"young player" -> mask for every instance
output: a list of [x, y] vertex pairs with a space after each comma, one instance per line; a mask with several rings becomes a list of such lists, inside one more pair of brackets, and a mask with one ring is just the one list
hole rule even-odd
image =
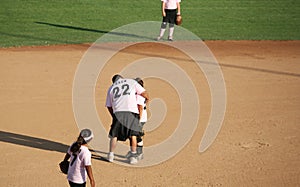
[[[143, 159], [143, 141], [142, 137], [144, 136], [143, 128], [145, 124], [147, 121], [147, 113], [146, 100], [145, 98], [140, 96], [141, 95], [137, 95], [137, 100], [140, 117], [140, 124], [141, 128], [140, 130], [140, 134], [141, 135], [137, 136], [137, 152], [138, 156], [136, 157], [140, 160], [141, 159]], [[143, 87], [144, 87], [144, 83], [142, 79], [140, 78], [138, 78], [134, 79]]]
[[180, 8], [181, 10], [180, 4], [181, 0], [161, 0], [162, 2], [162, 14], [163, 18], [160, 30], [160, 33], [158, 37], [157, 38], [158, 41], [161, 40], [164, 35], [167, 25], [168, 22], [169, 24], [169, 34], [168, 39], [169, 41], [173, 41], [174, 25], [175, 25], [176, 15], [180, 15]]
[[[139, 132], [140, 132], [138, 136], [137, 137], [137, 159], [139, 160], [143, 159], [143, 141], [142, 137], [144, 136], [143, 127], [147, 121], [147, 116], [146, 103], [146, 99], [140, 95], [137, 94], [136, 96], [138, 107], [140, 120], [139, 127]], [[138, 78], [134, 79], [143, 87], [144, 87], [144, 83], [142, 79], [140, 78]], [[132, 154], [131, 151], [129, 151], [126, 156], [128, 158]]]
[[85, 187], [86, 185], [86, 180], [88, 175], [89, 178], [91, 187], [95, 187], [95, 183], [92, 171], [91, 162], [91, 153], [87, 147], [87, 143], [91, 141], [93, 138], [93, 132], [88, 129], [83, 129], [80, 133], [77, 139], [77, 141], [72, 144], [69, 148], [65, 156], [64, 160], [67, 161], [70, 157], [70, 162], [68, 170], [67, 178], [69, 182], [70, 187]]

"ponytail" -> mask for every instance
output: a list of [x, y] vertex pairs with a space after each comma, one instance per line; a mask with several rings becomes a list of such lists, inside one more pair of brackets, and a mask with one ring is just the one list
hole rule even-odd
[[[70, 164], [72, 166], [77, 158], [77, 157], [80, 152], [81, 145], [87, 144], [87, 140], [84, 139], [85, 135], [85, 134], [87, 130], [83, 130], [78, 137], [76, 142], [75, 142], [71, 145], [70, 150], [73, 156], [73, 158]], [[89, 135], [90, 135], [89, 140], [91, 140], [93, 136], [91, 132]]]
[[83, 137], [81, 136], [80, 136], [76, 139], [78, 140], [74, 143], [72, 145], [70, 149], [70, 150], [72, 153], [73, 154], [77, 154], [77, 153], [80, 149], [81, 145], [86, 144], [86, 143]]

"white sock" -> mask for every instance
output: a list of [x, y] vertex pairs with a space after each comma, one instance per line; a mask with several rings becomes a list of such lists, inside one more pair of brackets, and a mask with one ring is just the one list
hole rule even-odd
[[173, 36], [174, 31], [174, 27], [170, 27], [169, 30], [169, 38], [172, 38]]
[[139, 146], [143, 146], [143, 141], [139, 142], [136, 144]]
[[165, 28], [161, 28], [160, 31], [160, 35], [158, 36], [163, 37], [164, 34], [166, 29]]

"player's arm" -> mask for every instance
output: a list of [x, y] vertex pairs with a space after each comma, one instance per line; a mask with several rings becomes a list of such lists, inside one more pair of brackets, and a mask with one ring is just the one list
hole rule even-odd
[[164, 1], [162, 1], [162, 16], [165, 17], [166, 16], [165, 9], [165, 5], [166, 5]]
[[140, 95], [144, 97], [146, 100], [147, 103], [149, 100], [149, 96], [147, 91], [145, 91], [140, 94]]
[[148, 93], [141, 85], [137, 83], [135, 87], [136, 93], [140, 95], [146, 99], [146, 103], [147, 102], [149, 101], [149, 97]]
[[175, 3], [177, 4], [177, 15], [180, 15], [181, 13], [180, 9], [181, 10], [180, 2]]
[[87, 173], [88, 176], [90, 180], [90, 183], [91, 187], [95, 187], [95, 183], [92, 170], [92, 168], [89, 164], [89, 166], [85, 166]]

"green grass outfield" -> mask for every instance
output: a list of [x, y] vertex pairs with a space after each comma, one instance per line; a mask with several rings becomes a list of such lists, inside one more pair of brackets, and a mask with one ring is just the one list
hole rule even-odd
[[[92, 43], [104, 34], [118, 27], [131, 23], [145, 21], [161, 21], [161, 5], [160, 0], [0, 0], [0, 47], [36, 45], [88, 43]], [[300, 0], [254, 0], [250, 1], [242, 0], [182, 0], [182, 13], [184, 21], [182, 26], [195, 34], [204, 40], [300, 40]]]

